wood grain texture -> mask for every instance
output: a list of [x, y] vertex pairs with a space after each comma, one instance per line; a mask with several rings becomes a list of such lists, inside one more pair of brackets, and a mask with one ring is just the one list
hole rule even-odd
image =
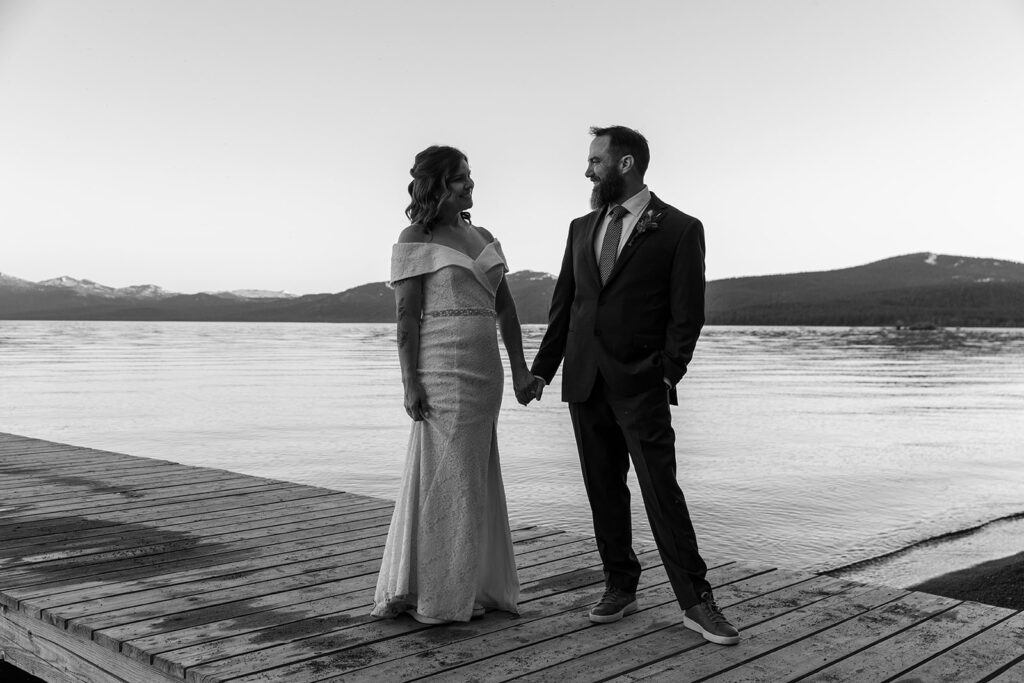
[[379, 619], [368, 616], [393, 504], [354, 494], [101, 451], [0, 433], [0, 650], [4, 659], [49, 682], [130, 683], [286, 683], [428, 679], [442, 681], [752, 681], [947, 681], [1012, 683], [1024, 681], [1024, 616], [1021, 612], [882, 586], [873, 586], [725, 558], [707, 558], [717, 601], [743, 635], [737, 647], [714, 646], [686, 627], [655, 548], [637, 547], [644, 570], [638, 595], [640, 611], [615, 624], [592, 625], [586, 613], [603, 591], [604, 577], [593, 538], [552, 528], [513, 525], [513, 542], [522, 591], [519, 615], [495, 612], [467, 623], [428, 627], [409, 618]]

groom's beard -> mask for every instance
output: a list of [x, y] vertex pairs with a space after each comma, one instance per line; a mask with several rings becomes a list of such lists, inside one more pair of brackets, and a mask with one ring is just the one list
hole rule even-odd
[[592, 209], [598, 209], [610, 203], [617, 201], [621, 196], [625, 187], [625, 182], [623, 176], [619, 173], [618, 169], [613, 169], [610, 176], [603, 178], [593, 187], [590, 201]]

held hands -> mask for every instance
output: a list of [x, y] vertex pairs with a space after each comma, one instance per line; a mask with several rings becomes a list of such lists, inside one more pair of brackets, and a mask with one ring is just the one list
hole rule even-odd
[[[421, 383], [417, 381], [406, 385], [404, 395], [404, 407], [408, 415], [415, 421], [421, 421], [430, 414], [430, 407], [427, 401], [426, 393]], [[514, 389], [517, 400], [521, 405], [526, 406], [533, 400], [540, 400], [547, 382], [541, 377], [532, 375], [527, 372], [514, 377]]]
[[541, 377], [533, 375], [528, 372], [516, 374], [513, 379], [515, 394], [517, 400], [521, 405], [526, 406], [533, 400], [540, 400], [547, 382]]

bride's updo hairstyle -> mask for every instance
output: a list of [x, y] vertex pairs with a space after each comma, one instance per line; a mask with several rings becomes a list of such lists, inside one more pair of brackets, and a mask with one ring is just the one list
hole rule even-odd
[[[410, 173], [413, 179], [407, 188], [412, 201], [404, 212], [412, 224], [421, 224], [428, 231], [436, 222], [440, 212], [440, 207], [451, 194], [447, 182], [449, 178], [457, 174], [461, 162], [469, 159], [460, 150], [447, 146], [431, 146], [416, 155], [413, 166]], [[468, 214], [463, 212], [462, 216], [468, 219]]]

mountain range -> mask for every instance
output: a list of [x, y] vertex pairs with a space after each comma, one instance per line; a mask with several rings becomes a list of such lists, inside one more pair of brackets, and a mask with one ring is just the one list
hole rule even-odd
[[[846, 269], [716, 280], [707, 284], [707, 324], [744, 325], [934, 326], [1024, 327], [1024, 263], [916, 252]], [[382, 322], [394, 320], [394, 295], [383, 282], [370, 283], [340, 292], [297, 296], [281, 292], [249, 290], [187, 294], [169, 292], [152, 284], [115, 289], [89, 280], [62, 277], [34, 283], [0, 273], [0, 319], [21, 320], [245, 321], [256, 322]], [[523, 323], [545, 323], [555, 277], [547, 273], [520, 271], [506, 276]]]

